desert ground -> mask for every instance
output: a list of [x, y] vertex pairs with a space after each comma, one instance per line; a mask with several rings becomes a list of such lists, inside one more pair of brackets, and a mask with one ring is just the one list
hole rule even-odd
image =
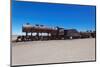
[[68, 62], [86, 61], [94, 61], [95, 59], [95, 38], [88, 38], [84, 39], [80, 39], [66, 40], [57, 40], [41, 41], [36, 41], [20, 42], [10, 44], [12, 45], [12, 65], [21, 65], [34, 64], [38, 64], [53, 63]]

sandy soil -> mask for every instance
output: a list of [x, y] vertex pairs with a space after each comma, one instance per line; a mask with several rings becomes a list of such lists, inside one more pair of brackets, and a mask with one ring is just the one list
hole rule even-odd
[[66, 40], [56, 40], [42, 41], [38, 41], [22, 42], [12, 43], [12, 65], [20, 65], [35, 64], [53, 63], [66, 62], [84, 61], [88, 61], [95, 60], [95, 40], [94, 38], [91, 38], [87, 39], [82, 39]]

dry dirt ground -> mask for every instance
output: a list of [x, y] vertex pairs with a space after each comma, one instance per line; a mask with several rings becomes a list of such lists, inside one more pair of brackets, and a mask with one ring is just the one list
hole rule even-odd
[[53, 63], [65, 62], [69, 62], [84, 61], [91, 61], [95, 60], [95, 39], [93, 38], [88, 38], [86, 39], [81, 39], [65, 40], [57, 40], [41, 41], [37, 41], [21, 42], [14, 43], [10, 44], [12, 45], [12, 65], [20, 65], [35, 64]]

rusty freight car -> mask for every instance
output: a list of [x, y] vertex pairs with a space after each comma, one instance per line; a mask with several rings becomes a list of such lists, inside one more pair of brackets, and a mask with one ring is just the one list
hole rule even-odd
[[81, 36], [79, 32], [75, 29], [67, 29], [69, 30], [64, 30], [64, 33], [65, 37], [64, 35], [65, 39], [71, 39], [80, 38]]

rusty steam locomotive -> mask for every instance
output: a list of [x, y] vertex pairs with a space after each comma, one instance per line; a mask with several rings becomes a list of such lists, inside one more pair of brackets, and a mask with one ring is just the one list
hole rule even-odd
[[37, 24], [34, 26], [33, 26], [28, 23], [22, 26], [22, 32], [26, 33], [25, 34], [25, 35], [18, 36], [16, 40], [16, 42], [21, 41], [32, 41], [36, 40], [34, 41], [39, 40], [54, 40], [69, 39], [84, 38], [88, 38], [93, 37], [94, 39], [95, 35], [95, 31], [93, 32], [79, 32], [75, 29], [67, 29], [61, 28], [57, 26], [58, 27], [47, 27], [43, 25], [39, 25]]

